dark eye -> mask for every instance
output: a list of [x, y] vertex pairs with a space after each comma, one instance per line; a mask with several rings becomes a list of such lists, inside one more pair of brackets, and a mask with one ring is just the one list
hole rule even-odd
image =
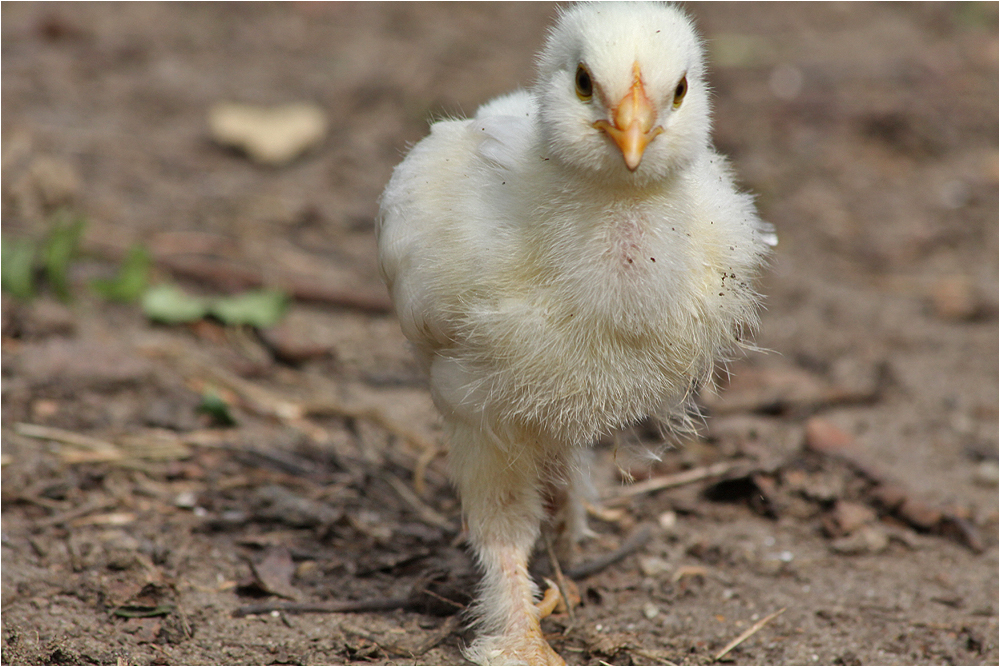
[[673, 108], [677, 109], [680, 105], [688, 89], [688, 82], [687, 84], [686, 74], [680, 81], [676, 88], [673, 103]]
[[577, 68], [575, 76], [576, 94], [583, 101], [587, 101], [592, 98], [593, 90], [593, 83], [588, 69], [581, 63]]

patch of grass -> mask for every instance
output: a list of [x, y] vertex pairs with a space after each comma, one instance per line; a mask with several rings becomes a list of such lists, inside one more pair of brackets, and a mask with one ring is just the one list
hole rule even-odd
[[105, 299], [129, 303], [138, 301], [148, 289], [148, 280], [152, 262], [149, 253], [143, 245], [134, 245], [130, 249], [128, 254], [114, 279], [96, 279], [91, 282], [90, 286], [93, 291]]

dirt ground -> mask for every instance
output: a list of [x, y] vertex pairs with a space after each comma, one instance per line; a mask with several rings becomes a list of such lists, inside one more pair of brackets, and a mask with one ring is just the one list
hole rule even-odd
[[[482, 102], [533, 80], [533, 57], [557, 8], [547, 4], [2, 4], [3, 241], [46, 237], [55, 208], [65, 207], [88, 220], [65, 305], [45, 285], [30, 303], [3, 296], [2, 383], [2, 662], [11, 664], [464, 664], [460, 648], [470, 639], [454, 612], [467, 602], [475, 573], [461, 543], [458, 503], [446, 480], [437, 418], [376, 275], [373, 222], [379, 194], [406, 147], [426, 134], [428, 117], [472, 112]], [[717, 142], [782, 239], [762, 285], [767, 302], [756, 352], [730, 365], [733, 376], [702, 397], [707, 420], [699, 435], [667, 450], [661, 462], [633, 469], [642, 487], [624, 487], [607, 442], [594, 448], [594, 538], [584, 544], [584, 563], [617, 553], [618, 562], [568, 571], [580, 604], [544, 622], [554, 647], [572, 664], [998, 664], [998, 25], [996, 4], [711, 4], [689, 6], [709, 44]], [[105, 302], [87, 287], [94, 277], [110, 277], [132, 243], [142, 243], [155, 258], [154, 282], [175, 282], [192, 293], [217, 294], [263, 284], [284, 287], [296, 297], [283, 323], [262, 332], [212, 321], [170, 326], [150, 323], [136, 304]], [[208, 109], [224, 100], [267, 105], [318, 102], [331, 120], [326, 140], [287, 167], [263, 167], [209, 140]], [[198, 410], [210, 390], [227, 402], [234, 424]], [[333, 601], [373, 606], [395, 599], [388, 610], [332, 613]], [[280, 603], [320, 603], [320, 614], [271, 610]], [[627, 437], [653, 442], [656, 430], [643, 426]], [[233, 614], [251, 603], [265, 605], [263, 614]], [[552, 567], [543, 550], [535, 560], [540, 574]]]

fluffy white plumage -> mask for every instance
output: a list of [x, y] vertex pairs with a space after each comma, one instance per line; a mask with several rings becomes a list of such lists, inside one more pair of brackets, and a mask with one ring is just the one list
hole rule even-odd
[[378, 229], [379, 262], [401, 325], [429, 376], [433, 397], [445, 420], [452, 474], [459, 491], [471, 541], [485, 574], [476, 616], [481, 631], [468, 656], [480, 663], [560, 664], [561, 660], [541, 636], [535, 586], [527, 575], [527, 561], [543, 521], [553, 530], [566, 557], [583, 530], [581, 452], [601, 435], [629, 425], [649, 414], [681, 415], [692, 391], [755, 325], [758, 300], [752, 284], [775, 235], [757, 216], [750, 197], [736, 191], [726, 161], [710, 147], [710, 94], [705, 82], [702, 46], [688, 18], [671, 6], [651, 3], [578, 4], [562, 14], [541, 55], [535, 87], [492, 100], [471, 119], [439, 121], [396, 169], [383, 195]]

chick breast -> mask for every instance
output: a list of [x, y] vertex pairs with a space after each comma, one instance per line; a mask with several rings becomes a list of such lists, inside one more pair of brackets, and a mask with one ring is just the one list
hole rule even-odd
[[[613, 193], [597, 198], [589, 184], [556, 183], [544, 155], [520, 154], [520, 164], [498, 164], [484, 118], [438, 123], [396, 171], [383, 197], [380, 230], [380, 264], [403, 328], [429, 371], [436, 402], [443, 411], [470, 419], [530, 424], [564, 441], [585, 444], [604, 432], [624, 426], [665, 405], [675, 405], [709, 374], [715, 361], [736, 343], [742, 327], [753, 327], [756, 296], [751, 286], [766, 242], [749, 197], [736, 193], [721, 157], [709, 152], [672, 187], [638, 196]], [[534, 128], [529, 98], [523, 98], [524, 114], [503, 116], [529, 137]]]

